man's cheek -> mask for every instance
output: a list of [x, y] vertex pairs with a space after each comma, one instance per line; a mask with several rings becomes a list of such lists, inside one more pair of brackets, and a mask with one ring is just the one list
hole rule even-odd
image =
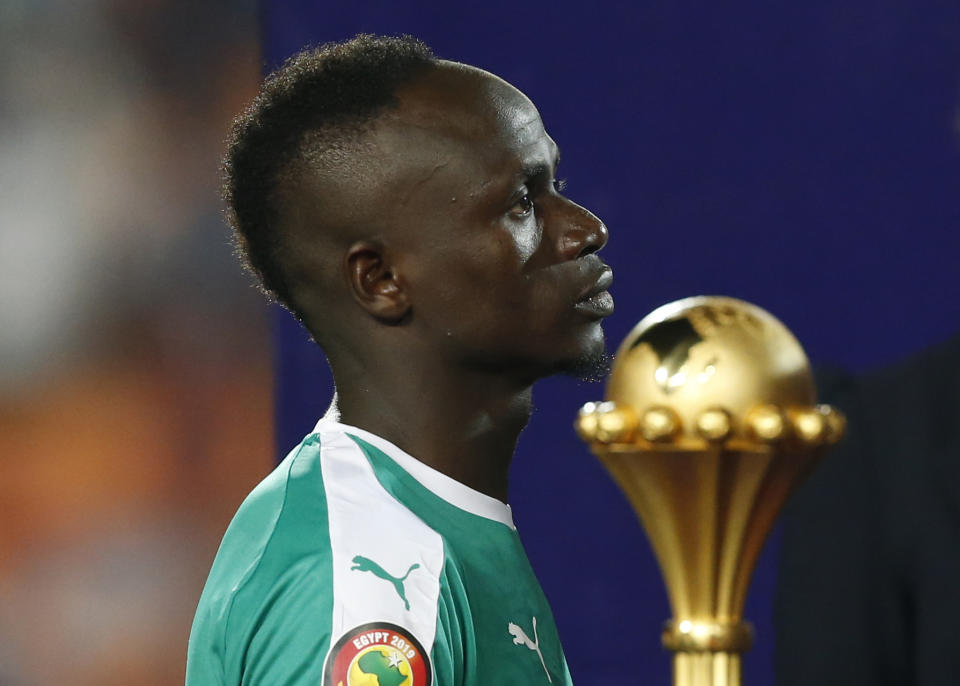
[[536, 224], [536, 219], [532, 216], [526, 221], [512, 226], [498, 242], [501, 252], [499, 260], [503, 263], [510, 263], [518, 265], [521, 269], [529, 263], [534, 256], [541, 242], [540, 238], [541, 233]]

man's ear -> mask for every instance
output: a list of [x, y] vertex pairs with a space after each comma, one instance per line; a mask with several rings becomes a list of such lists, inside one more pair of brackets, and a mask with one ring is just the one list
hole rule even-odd
[[407, 316], [411, 307], [407, 297], [407, 293], [397, 271], [389, 264], [382, 246], [368, 241], [354, 243], [347, 251], [345, 261], [347, 279], [355, 300], [376, 319], [389, 324], [397, 324]]

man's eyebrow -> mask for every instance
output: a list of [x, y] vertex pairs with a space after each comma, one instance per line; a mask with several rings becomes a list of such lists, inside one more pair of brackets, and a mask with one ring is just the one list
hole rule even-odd
[[555, 147], [556, 156], [553, 166], [541, 163], [526, 165], [521, 169], [521, 174], [526, 181], [545, 181], [552, 180], [560, 161], [561, 155], [560, 147]]
[[553, 172], [552, 168], [545, 164], [533, 164], [535, 165], [524, 166], [521, 170], [521, 174], [525, 182], [530, 181], [535, 182], [548, 180], [553, 177]]

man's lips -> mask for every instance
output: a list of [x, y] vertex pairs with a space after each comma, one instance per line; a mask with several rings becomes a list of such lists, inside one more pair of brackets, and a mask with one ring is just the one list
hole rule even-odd
[[613, 274], [612, 269], [608, 266], [604, 265], [600, 274], [596, 279], [592, 286], [589, 288], [579, 297], [578, 302], [583, 302], [607, 290], [613, 282]]
[[608, 266], [604, 265], [601, 273], [590, 288], [584, 292], [575, 305], [576, 309], [593, 317], [602, 318], [610, 315], [614, 310], [613, 298], [607, 290], [613, 281], [613, 272]]

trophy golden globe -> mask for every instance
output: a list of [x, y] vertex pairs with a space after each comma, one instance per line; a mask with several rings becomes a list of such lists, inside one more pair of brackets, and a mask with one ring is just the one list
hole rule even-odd
[[817, 462], [825, 446], [840, 439], [845, 428], [842, 414], [815, 402], [815, 389], [807, 356], [790, 331], [773, 316], [752, 304], [726, 297], [693, 297], [665, 305], [645, 317], [624, 340], [616, 355], [603, 402], [585, 404], [576, 422], [577, 431], [613, 476], [636, 510], [660, 565], [673, 615], [663, 631], [663, 645], [673, 653], [674, 686], [739, 686], [742, 655], [751, 646], [752, 629], [742, 616], [748, 584], [764, 541], [788, 495]]

